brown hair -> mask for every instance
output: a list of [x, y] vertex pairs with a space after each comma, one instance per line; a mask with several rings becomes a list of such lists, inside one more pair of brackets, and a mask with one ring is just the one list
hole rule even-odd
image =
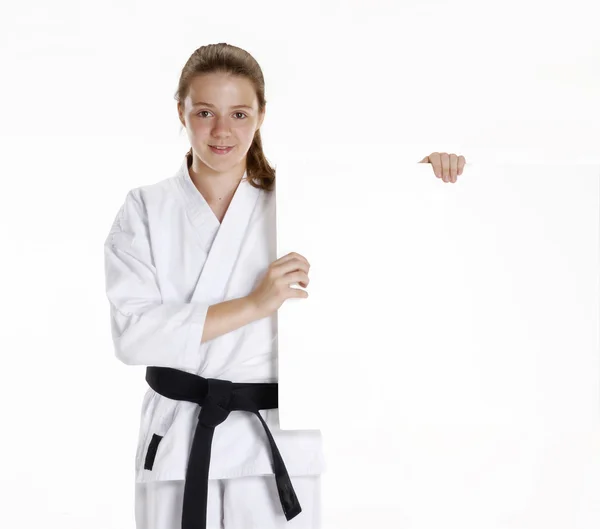
[[[259, 112], [263, 112], [266, 106], [264, 78], [260, 67], [256, 60], [246, 51], [238, 47], [224, 43], [203, 46], [194, 51], [184, 66], [182, 70], [175, 98], [182, 105], [188, 93], [191, 80], [196, 76], [211, 73], [226, 73], [248, 79], [254, 87], [258, 101]], [[257, 130], [252, 143], [246, 156], [246, 170], [249, 183], [257, 188], [270, 191], [274, 188], [275, 176], [275, 170], [270, 164], [264, 155], [260, 130]], [[189, 168], [192, 158], [192, 148], [186, 154]]]

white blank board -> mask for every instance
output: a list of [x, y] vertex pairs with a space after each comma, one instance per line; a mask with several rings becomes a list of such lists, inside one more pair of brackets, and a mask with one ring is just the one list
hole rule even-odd
[[454, 185], [435, 178], [430, 164], [395, 164], [390, 161], [287, 160], [277, 165], [277, 228], [279, 257], [295, 250], [311, 262], [309, 299], [287, 300], [278, 311], [279, 384], [280, 423], [283, 429], [322, 429], [325, 438], [328, 469], [324, 477], [324, 528], [370, 527], [453, 528], [585, 528], [600, 527], [599, 386], [599, 165], [468, 165]]

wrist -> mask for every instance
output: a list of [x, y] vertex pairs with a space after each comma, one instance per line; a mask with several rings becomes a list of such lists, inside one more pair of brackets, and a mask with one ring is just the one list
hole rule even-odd
[[251, 294], [243, 298], [248, 316], [251, 321], [256, 321], [254, 320], [262, 319], [263, 315], [259, 305], [256, 300], [254, 296]]

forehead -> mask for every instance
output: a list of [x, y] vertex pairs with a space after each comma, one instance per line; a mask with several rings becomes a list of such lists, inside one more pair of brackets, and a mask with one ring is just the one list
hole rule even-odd
[[246, 78], [233, 76], [229, 74], [217, 73], [219, 74], [214, 73], [197, 76], [191, 81], [188, 95], [186, 99], [186, 105], [191, 106], [195, 106], [199, 103], [209, 106], [224, 108], [245, 107], [253, 109], [257, 108], [258, 104], [254, 88], [250, 81]]

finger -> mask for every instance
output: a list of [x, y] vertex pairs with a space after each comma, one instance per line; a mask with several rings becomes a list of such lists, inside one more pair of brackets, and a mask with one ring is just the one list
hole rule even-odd
[[298, 271], [294, 271], [285, 275], [285, 280], [289, 287], [294, 284], [298, 284], [305, 288], [309, 285], [310, 279], [302, 272]]
[[449, 155], [450, 171], [450, 181], [454, 184], [457, 180], [458, 163], [458, 159], [457, 155], [453, 153]]
[[290, 290], [292, 297], [297, 298], [305, 298], [309, 297], [309, 293], [305, 290], [292, 288]]
[[429, 163], [431, 163], [433, 168], [434, 173], [436, 177], [441, 178], [442, 177], [442, 173], [440, 157], [439, 153], [435, 152], [428, 156], [429, 160]]
[[291, 252], [275, 261], [274, 263], [281, 264], [294, 259], [298, 259], [304, 261], [310, 268], [310, 264], [306, 258], [296, 252]]
[[308, 261], [304, 256], [299, 254], [296, 252], [292, 252], [292, 253], [294, 257], [303, 261], [310, 267], [310, 263]]
[[450, 166], [449, 157], [447, 153], [441, 153], [441, 160], [443, 180], [447, 183], [449, 181], [450, 171]]
[[294, 259], [292, 259], [274, 266], [274, 268], [277, 272], [277, 276], [280, 276], [299, 271], [308, 274], [309, 270], [309, 266], [303, 261]]
[[458, 168], [457, 166], [458, 171], [458, 175], [461, 175], [463, 171], [463, 169], [466, 163], [465, 157], [461, 155], [458, 158]]
[[297, 272], [295, 272], [295, 276], [296, 278], [294, 282], [298, 284], [303, 288], [307, 288], [310, 282], [310, 279], [307, 274], [301, 271]]

